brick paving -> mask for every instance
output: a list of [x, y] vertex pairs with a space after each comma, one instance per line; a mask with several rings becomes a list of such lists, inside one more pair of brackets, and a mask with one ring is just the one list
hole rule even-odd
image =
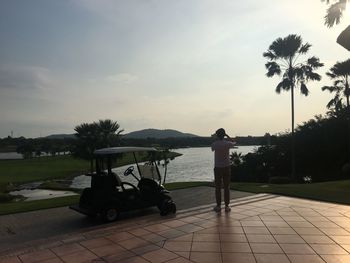
[[53, 238], [30, 244], [20, 250], [12, 250], [9, 243], [9, 250], [0, 257], [0, 262], [72, 262], [76, 263], [83, 262], [162, 262], [175, 263], [198, 262], [246, 263], [255, 262], [261, 263], [306, 262], [320, 262], [335, 263], [350, 262], [350, 206], [272, 195], [262, 194], [233, 200], [231, 212], [227, 213], [223, 211], [219, 214], [212, 211], [212, 205], [199, 207], [195, 209], [180, 211], [176, 216], [162, 217], [158, 215], [149, 215], [117, 222], [93, 229], [89, 229], [82, 232]]

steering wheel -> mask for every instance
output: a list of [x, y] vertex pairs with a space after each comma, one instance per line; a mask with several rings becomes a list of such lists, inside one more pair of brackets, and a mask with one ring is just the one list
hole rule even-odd
[[134, 166], [131, 166], [127, 168], [124, 172], [124, 176], [128, 176], [130, 173], [131, 175], [134, 170]]

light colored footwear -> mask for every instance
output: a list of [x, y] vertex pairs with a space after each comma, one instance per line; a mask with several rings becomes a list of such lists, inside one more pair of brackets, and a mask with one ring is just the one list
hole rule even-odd
[[221, 207], [219, 206], [215, 206], [213, 209], [214, 211], [218, 213], [221, 212]]
[[231, 208], [229, 206], [225, 206], [225, 212], [230, 212], [231, 210]]

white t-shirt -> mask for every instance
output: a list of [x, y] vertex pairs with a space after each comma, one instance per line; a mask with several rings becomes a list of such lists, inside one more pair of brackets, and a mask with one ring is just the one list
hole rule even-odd
[[229, 149], [233, 147], [234, 145], [234, 143], [230, 141], [224, 140], [217, 140], [219, 141], [215, 141], [211, 146], [212, 151], [215, 151], [214, 155], [215, 157], [215, 161], [214, 166], [217, 167], [225, 167], [230, 166], [230, 160], [229, 153]]

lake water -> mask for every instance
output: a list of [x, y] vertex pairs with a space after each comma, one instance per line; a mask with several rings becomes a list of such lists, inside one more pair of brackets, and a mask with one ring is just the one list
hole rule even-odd
[[21, 195], [25, 197], [25, 201], [29, 201], [47, 199], [61, 197], [67, 196], [76, 195], [76, 193], [69, 191], [48, 190], [43, 189], [21, 189], [23, 190], [13, 191], [9, 193], [12, 195]]
[[[210, 147], [203, 147], [199, 148], [188, 148], [176, 149], [175, 151], [182, 154], [182, 156], [180, 156], [171, 161], [168, 165], [166, 181], [167, 183], [172, 182], [206, 181], [213, 181], [214, 175], [213, 177], [214, 156]], [[71, 187], [83, 189], [82, 188], [90, 187], [91, 178], [84, 175], [82, 175], [75, 178], [72, 183]], [[123, 176], [124, 172], [129, 165], [114, 169], [113, 171], [117, 173], [123, 181], [130, 182], [136, 185], [136, 180], [130, 175], [127, 177]], [[231, 150], [230, 152], [240, 152], [244, 155], [252, 151], [258, 147], [256, 146], [239, 146]], [[164, 175], [164, 170], [162, 166], [159, 166], [161, 174]], [[138, 173], [135, 166], [135, 173], [138, 177]]]
[[0, 160], [10, 160], [23, 159], [23, 155], [16, 152], [10, 152], [2, 153], [1, 151], [0, 156]]
[[[23, 159], [23, 155], [19, 153], [15, 152], [0, 152], [0, 160], [16, 160]], [[37, 158], [47, 156], [51, 156], [51, 154], [49, 153], [41, 152], [41, 155], [36, 157], [35, 152], [33, 152], [32, 158]], [[59, 152], [55, 154], [58, 155], [70, 154], [68, 153], [70, 152]]]

